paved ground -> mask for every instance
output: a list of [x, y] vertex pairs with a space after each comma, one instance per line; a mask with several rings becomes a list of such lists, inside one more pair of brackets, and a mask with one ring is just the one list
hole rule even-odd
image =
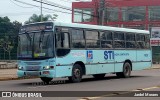
[[[0, 69], [0, 81], [3, 80], [8, 80], [17, 79], [17, 73], [16, 75], [17, 69], [13, 68], [15, 69]], [[155, 64], [150, 68], [148, 69], [159, 69], [160, 68], [160, 64]]]
[[151, 68], [160, 68], [160, 64], [153, 64]]
[[0, 69], [0, 80], [12, 79], [16, 79], [17, 77], [17, 73], [16, 75], [17, 69]]
[[[145, 92], [152, 91], [160, 91], [160, 69], [149, 69], [151, 70], [132, 71], [132, 77], [130, 78], [117, 78], [115, 75], [111, 74], [107, 74], [105, 78], [100, 80], [97, 80], [92, 77], [93, 76], [85, 76], [81, 83], [69, 83], [66, 78], [59, 78], [53, 79], [52, 83], [48, 85], [39, 84], [41, 83], [41, 80], [39, 78], [33, 79], [19, 80], [5, 81], [1, 81], [0, 84], [0, 90], [3, 91], [41, 91], [39, 92], [56, 91], [51, 94], [53, 95], [59, 91], [62, 96], [58, 97], [51, 98], [28, 98], [30, 99], [33, 100], [80, 100], [127, 100], [159, 100], [159, 97], [145, 97], [147, 98], [141, 97], [131, 97], [133, 98], [125, 97], [115, 97], [117, 93], [121, 93], [117, 91], [121, 91], [124, 92], [140, 91], [142, 92], [147, 91]], [[113, 97], [109, 97], [108, 98], [108, 94], [100, 94], [95, 96], [89, 97], [90, 96], [75, 97], [71, 97], [78, 93], [84, 93], [83, 91], [88, 91], [87, 92], [86, 94], [89, 94], [93, 91], [96, 91], [96, 93], [100, 93], [100, 91], [104, 91], [115, 92], [114, 94], [109, 94], [109, 95], [113, 95]], [[75, 92], [71, 94], [72, 96], [67, 98], [63, 97], [65, 94], [66, 92], [66, 95], [69, 91], [73, 91]], [[26, 98], [11, 98], [11, 100], [19, 100], [23, 99], [24, 100], [29, 100]], [[51, 84], [57, 81], [61, 81], [63, 83], [59, 84]]]

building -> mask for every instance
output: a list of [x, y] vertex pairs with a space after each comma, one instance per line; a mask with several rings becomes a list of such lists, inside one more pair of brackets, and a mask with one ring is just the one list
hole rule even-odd
[[151, 43], [153, 51], [153, 57], [154, 55], [153, 61], [154, 59], [158, 60], [159, 63], [160, 61], [160, 0], [91, 0], [93, 1], [83, 2], [73, 2], [72, 5], [72, 22], [75, 23], [91, 24], [98, 25], [104, 25], [118, 27], [134, 28], [137, 29], [150, 30], [151, 32]]
[[[104, 11], [104, 21], [103, 25], [115, 26], [120, 27], [127, 27], [131, 28], [144, 29], [148, 30], [151, 27], [159, 27], [160, 25], [160, 0], [105, 0], [104, 6], [105, 4]], [[73, 2], [72, 7], [73, 11], [72, 20], [73, 23], [95, 24], [99, 24], [99, 11], [104, 7], [99, 7], [104, 5], [100, 5], [100, 1], [104, 1], [102, 0], [93, 0], [89, 2]]]

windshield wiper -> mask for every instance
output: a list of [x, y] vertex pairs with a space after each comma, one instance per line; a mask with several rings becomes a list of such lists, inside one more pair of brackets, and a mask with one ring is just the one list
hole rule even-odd
[[43, 29], [40, 34], [39, 45], [40, 49], [41, 48], [44, 36], [44, 32], [45, 33]]
[[31, 41], [31, 37], [30, 37], [28, 32], [25, 32], [25, 34], [28, 40]]

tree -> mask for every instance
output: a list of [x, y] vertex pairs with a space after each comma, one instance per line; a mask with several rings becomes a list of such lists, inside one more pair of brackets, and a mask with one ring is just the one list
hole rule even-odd
[[11, 23], [9, 18], [7, 17], [0, 17], [0, 34], [3, 33], [5, 33], [11, 29], [12, 25], [12, 23]]
[[17, 21], [13, 21], [12, 24], [12, 28], [13, 26], [12, 31], [13, 33], [17, 33], [18, 35], [19, 30], [22, 25], [23, 24]]
[[[14, 45], [13, 41], [9, 40], [10, 39], [9, 36], [5, 36], [4, 38], [0, 39], [1, 44], [0, 45], [4, 50], [4, 53], [7, 52], [9, 53], [9, 60], [11, 60], [11, 52], [14, 47]], [[5, 54], [4, 57], [5, 59]]]
[[[18, 36], [19, 30], [22, 24], [23, 23], [17, 22], [19, 21], [10, 22], [10, 20], [7, 16], [5, 17], [0, 17], [0, 56], [1, 60], [3, 55], [3, 59], [7, 59], [4, 57], [6, 57], [6, 53], [4, 52], [8, 52], [8, 54], [7, 54], [9, 59], [11, 58], [11, 54], [14, 54], [15, 60], [17, 57], [17, 53], [16, 55], [17, 51], [18, 41]], [[12, 56], [13, 58], [13, 55]]]
[[[37, 22], [41, 22], [41, 15], [33, 14], [29, 19], [29, 20], [25, 22], [25, 24]], [[42, 15], [42, 19], [43, 21], [47, 21], [51, 20], [54, 21], [57, 17], [59, 15], [53, 14], [53, 16], [49, 14], [46, 15], [44, 15], [46, 16]]]

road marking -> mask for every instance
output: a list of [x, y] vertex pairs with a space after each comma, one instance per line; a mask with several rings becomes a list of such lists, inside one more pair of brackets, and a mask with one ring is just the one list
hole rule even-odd
[[147, 90], [156, 89], [160, 88], [160, 86], [156, 86], [147, 88], [142, 88], [134, 90], [133, 90], [126, 92], [118, 93], [114, 93], [103, 95], [98, 96], [94, 97], [85, 97], [77, 100], [91, 100], [98, 99], [104, 97], [113, 96], [117, 95], [121, 94], [119, 95], [130, 93], [136, 91], [143, 91]]
[[103, 95], [95, 97], [85, 97], [81, 99], [77, 99], [80, 100], [91, 100], [98, 99], [104, 97], [117, 95], [115, 94], [105, 94], [107, 95]]
[[[160, 87], [156, 86], [153, 87], [145, 88], [140, 89], [142, 88], [138, 89], [137, 90], [141, 91], [154, 89], [160, 88]], [[136, 90], [131, 90], [134, 91]]]

